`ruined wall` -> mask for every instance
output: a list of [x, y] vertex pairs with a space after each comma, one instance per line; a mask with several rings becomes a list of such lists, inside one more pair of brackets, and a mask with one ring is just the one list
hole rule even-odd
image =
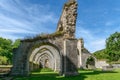
[[96, 68], [101, 68], [101, 69], [106, 66], [110, 66], [109, 65], [106, 61], [98, 60], [96, 62], [96, 66], [95, 64]]
[[[18, 49], [15, 50], [13, 64], [14, 62], [13, 66], [12, 71], [13, 76], [15, 73], [15, 75], [19, 74], [24, 75], [22, 74], [27, 75], [28, 75], [29, 71], [30, 73], [29, 68], [29, 61], [30, 57], [32, 54], [32, 53], [35, 49], [41, 47], [39, 46], [48, 45], [54, 47], [55, 49], [59, 51], [61, 57], [62, 59], [63, 49], [63, 41], [62, 43], [63, 39], [61, 38], [54, 38], [56, 39], [51, 39], [39, 40], [31, 42], [32, 41], [29, 42], [28, 40], [27, 42], [25, 41], [22, 42]], [[61, 69], [60, 68], [56, 71], [60, 71]], [[58, 61], [60, 61], [59, 59]]]
[[75, 38], [74, 34], [75, 34], [76, 25], [77, 11], [77, 2], [73, 0], [72, 0], [68, 2], [64, 5], [63, 9], [62, 14], [58, 23], [57, 31], [63, 31], [64, 33], [64, 37], [67, 38]]
[[77, 70], [78, 60], [77, 55], [78, 57], [77, 50], [77, 39], [65, 39], [64, 42], [64, 65], [65, 63], [64, 68], [64, 74], [67, 75], [77, 75], [78, 74]]
[[[54, 70], [54, 71], [58, 71], [60, 74], [61, 75], [66, 75], [64, 76], [71, 75], [76, 75], [78, 74], [77, 69], [78, 62], [77, 51], [77, 38], [76, 40], [74, 35], [75, 31], [76, 22], [77, 12], [77, 3], [75, 0], [71, 0], [64, 4], [63, 12], [61, 16], [59, 21], [57, 30], [55, 33], [46, 35], [44, 36], [38, 36], [32, 39], [28, 39], [22, 40], [20, 45], [18, 49], [14, 50], [13, 63], [13, 67], [11, 71], [11, 75], [23, 75], [21, 76], [29, 75], [30, 71], [36, 69], [40, 68], [40, 65], [43, 65], [43, 67], [47, 66], [48, 67]], [[47, 62], [48, 60], [49, 64], [45, 62]], [[53, 59], [55, 60], [52, 60]]]
[[[96, 59], [84, 46], [84, 41], [81, 37], [81, 39], [79, 39], [77, 44], [78, 52], [78, 68], [80, 68], [87, 69], [86, 65], [88, 65], [86, 63], [88, 58], [93, 57], [96, 63]], [[95, 64], [93, 67], [95, 68]]]

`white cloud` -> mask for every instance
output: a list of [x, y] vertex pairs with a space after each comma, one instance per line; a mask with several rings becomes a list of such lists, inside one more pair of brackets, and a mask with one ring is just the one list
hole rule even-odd
[[84, 27], [81, 27], [77, 26], [76, 32], [76, 36], [79, 37], [85, 37], [83, 38], [87, 39], [90, 38], [88, 39], [93, 39], [92, 33], [88, 30], [83, 28]]
[[24, 37], [19, 37], [19, 38], [16, 36], [9, 34], [3, 33], [5, 34], [0, 34], [0, 38], [2, 36], [4, 36], [4, 38], [10, 39], [14, 41], [17, 39], [22, 39]]
[[91, 30], [84, 29], [84, 28], [79, 26], [77, 29], [76, 35], [78, 38], [78, 36], [83, 38], [84, 40], [84, 44], [87, 49], [92, 53], [98, 50], [106, 48], [105, 47], [105, 38], [100, 37], [99, 35], [95, 35], [93, 30], [93, 32], [89, 31]]
[[[49, 8], [44, 5], [37, 4], [31, 5], [23, 4], [21, 1], [23, 0], [1, 0], [0, 3], [0, 36], [3, 37], [13, 39], [13, 40], [17, 38], [22, 38], [26, 36], [26, 34], [38, 34], [45, 31], [46, 32], [50, 32], [53, 30], [52, 28], [48, 27], [50, 28], [49, 31], [48, 30], [47, 26], [53, 24], [57, 23], [57, 19], [54, 13], [53, 13], [48, 10]], [[20, 35], [15, 35], [15, 34], [19, 34]], [[48, 23], [47, 25], [45, 24]]]
[[21, 29], [17, 30], [19, 29], [0, 29], [1, 34], [2, 33], [7, 33], [5, 32], [10, 33], [27, 33], [36, 34], [36, 32], [26, 31], [28, 30]]
[[88, 46], [91, 52], [95, 52], [96, 50], [100, 50], [105, 48], [105, 39], [102, 39], [98, 38], [100, 39], [96, 39], [90, 42], [87, 46], [87, 48]]
[[[48, 32], [48, 33], [54, 30], [51, 26], [51, 24], [56, 24], [58, 20], [56, 16], [55, 16], [56, 14], [50, 11], [50, 6], [47, 5], [47, 8], [46, 5], [34, 4], [29, 4], [31, 5], [25, 4], [23, 4], [24, 0], [0, 0], [0, 36], [7, 38], [9, 38], [13, 40], [19, 38], [23, 38], [27, 35], [30, 34], [32, 35], [37, 34], [43, 32]], [[85, 47], [91, 52], [93, 52], [97, 50], [101, 49], [105, 47], [105, 38], [101, 37], [100, 35], [96, 35], [95, 32], [97, 32], [99, 33], [98, 31], [93, 31], [89, 26], [89, 24], [88, 24], [83, 22], [79, 22], [82, 23], [76, 27], [76, 34], [77, 38], [83, 37], [85, 43]], [[88, 19], [92, 19], [91, 15], [91, 13], [95, 13], [102, 12], [98, 10], [94, 12], [93, 11], [93, 10], [89, 10], [85, 12], [83, 12], [87, 14], [86, 17]], [[107, 21], [104, 25], [109, 26], [116, 24], [111, 20], [112, 21]], [[97, 26], [100, 28], [100, 26], [98, 26], [101, 23], [95, 23], [96, 21], [95, 22], [91, 20], [93, 22], [93, 26]], [[111, 30], [114, 31], [120, 28], [120, 24], [117, 29]], [[86, 25], [87, 24], [88, 27], [86, 28], [85, 29]], [[105, 11], [103, 14], [107, 14]], [[103, 31], [101, 30], [106, 31], [102, 29], [99, 31]], [[103, 36], [105, 34], [103, 33], [102, 33]], [[95, 14], [94, 18], [96, 16]], [[90, 26], [92, 24], [91, 22]], [[110, 30], [109, 33], [111, 32]], [[88, 13], [89, 11], [89, 15]], [[90, 16], [91, 18], [89, 18]], [[102, 26], [101, 28], [103, 28]], [[94, 30], [96, 30], [95, 28]], [[107, 30], [108, 32], [108, 29]], [[100, 33], [101, 34], [101, 32]]]
[[16, 14], [21, 14], [19, 13], [23, 14], [24, 13], [19, 6], [14, 0], [0, 0], [0, 5], [2, 10], [10, 12]]
[[[85, 42], [85, 46], [92, 53], [98, 50], [100, 50], [105, 48], [105, 41], [106, 39], [98, 38], [99, 36], [94, 36], [94, 39], [90, 40], [88, 39], [88, 40], [86, 40], [86, 42]], [[97, 38], [98, 38], [98, 39]]]
[[105, 24], [105, 26], [111, 26], [115, 24], [115, 22], [113, 21], [107, 21]]

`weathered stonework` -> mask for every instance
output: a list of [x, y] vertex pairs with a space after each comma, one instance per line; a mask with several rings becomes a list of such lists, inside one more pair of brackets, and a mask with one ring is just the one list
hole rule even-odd
[[[84, 55], [84, 45], [82, 41], [83, 40], [77, 40], [74, 35], [75, 31], [76, 22], [77, 14], [77, 2], [74, 0], [70, 0], [64, 5], [62, 14], [58, 23], [57, 31], [56, 32], [52, 34], [48, 34], [43, 36], [39, 36], [32, 39], [29, 39], [21, 40], [21, 44], [20, 44], [19, 48], [15, 49], [14, 51], [13, 62], [13, 66], [10, 73], [12, 75], [20, 75], [25, 76], [29, 75], [29, 73], [33, 70], [41, 68], [50, 68], [55, 71], [58, 71], [60, 74], [61, 75], [67, 76], [72, 75], [78, 75], [77, 68], [84, 67], [82, 66], [83, 64], [81, 63], [84, 63], [82, 59], [86, 57], [82, 56]], [[87, 54], [88, 52], [90, 56], [90, 54], [88, 51]]]
[[76, 43], [77, 45], [77, 40], [75, 39], [65, 39], [64, 42], [64, 65], [65, 63], [64, 68], [64, 75], [77, 75], [78, 74], [77, 71], [78, 60], [77, 57], [78, 56], [77, 51], [77, 47]]
[[[84, 46], [84, 42], [82, 38], [80, 39], [79, 39], [77, 44], [78, 54], [78, 68], [87, 69], [86, 65], [87, 67], [87, 59], [91, 57], [94, 59], [94, 60], [96, 64], [96, 59]], [[95, 67], [95, 65], [91, 65], [93, 66], [94, 69]]]
[[72, 0], [70, 1], [64, 5], [62, 14], [59, 21], [57, 31], [61, 31], [65, 33], [64, 34], [65, 38], [76, 38], [74, 36], [76, 23], [77, 11], [77, 5], [76, 1]]

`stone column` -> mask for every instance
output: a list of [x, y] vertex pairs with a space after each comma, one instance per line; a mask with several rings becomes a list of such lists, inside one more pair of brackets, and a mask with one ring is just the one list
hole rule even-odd
[[77, 40], [75, 39], [65, 39], [64, 44], [64, 56], [63, 54], [64, 58], [64, 62], [63, 60], [64, 64], [64, 68], [63, 75], [66, 76], [71, 76], [78, 75], [77, 68], [78, 63], [77, 50]]
[[78, 54], [79, 54], [78, 57], [78, 68], [83, 68], [82, 63], [82, 50], [84, 47], [83, 39], [79, 39], [77, 44]]

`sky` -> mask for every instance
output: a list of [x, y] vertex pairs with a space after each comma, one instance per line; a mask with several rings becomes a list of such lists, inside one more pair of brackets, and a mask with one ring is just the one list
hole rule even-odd
[[[63, 4], [69, 0], [0, 0], [0, 37], [6, 38], [10, 39], [14, 41], [17, 39], [23, 39], [30, 36], [34, 36], [41, 33], [52, 33], [56, 31], [58, 21], [62, 12]], [[77, 0], [78, 4], [78, 13], [76, 25], [76, 38], [83, 38], [84, 40], [84, 46], [92, 53], [98, 50], [104, 49], [105, 47], [105, 41], [109, 36], [115, 32], [120, 32], [120, 0]]]

